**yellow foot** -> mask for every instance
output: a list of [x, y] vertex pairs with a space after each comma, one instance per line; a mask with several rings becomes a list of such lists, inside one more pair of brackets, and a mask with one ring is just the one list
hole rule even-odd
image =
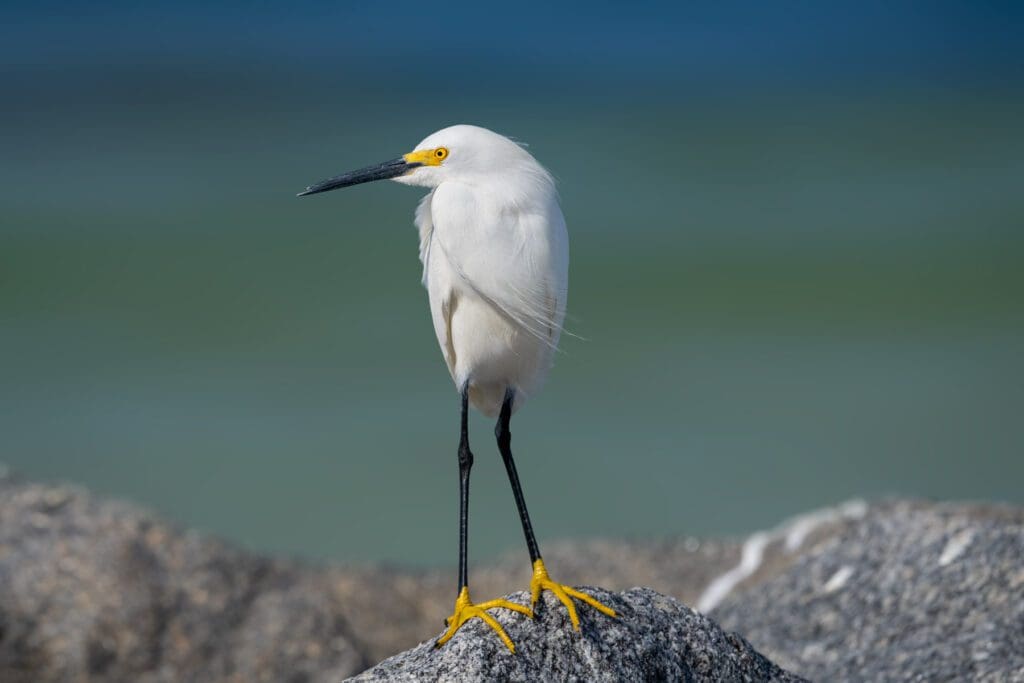
[[435, 647], [439, 647], [448, 641], [465, 622], [474, 617], [478, 617], [494, 630], [511, 652], [515, 653], [515, 646], [502, 627], [486, 610], [494, 608], [503, 608], [518, 612], [532, 618], [532, 610], [524, 606], [502, 599], [497, 599], [478, 604], [473, 604], [469, 596], [468, 587], [463, 587], [456, 600], [453, 614], [446, 619], [447, 631], [435, 642]]
[[566, 607], [574, 629], [579, 631], [579, 619], [574, 605], [571, 598], [575, 598], [591, 606], [607, 616], [616, 617], [616, 612], [590, 596], [569, 586], [556, 583], [551, 580], [542, 559], [537, 559], [534, 565], [533, 576], [531, 582], [531, 608], [535, 606], [540, 597], [542, 591], [547, 590], [551, 591]]

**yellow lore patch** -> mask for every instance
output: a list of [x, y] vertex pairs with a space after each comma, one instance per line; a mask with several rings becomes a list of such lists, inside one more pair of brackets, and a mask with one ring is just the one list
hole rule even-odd
[[413, 151], [402, 156], [407, 163], [415, 163], [427, 166], [439, 166], [449, 154], [448, 149], [444, 147], [433, 148], [433, 149]]

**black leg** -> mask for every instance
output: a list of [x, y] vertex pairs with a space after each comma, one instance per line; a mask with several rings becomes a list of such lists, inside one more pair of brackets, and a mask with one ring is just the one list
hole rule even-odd
[[576, 608], [573, 603], [573, 597], [587, 604], [608, 616], [616, 617], [615, 611], [599, 602], [591, 596], [570, 586], [555, 583], [551, 580], [540, 554], [526, 506], [518, 475], [511, 452], [511, 434], [509, 425], [515, 393], [510, 387], [506, 392], [495, 431], [498, 444], [516, 502], [533, 569], [533, 575], [530, 586], [532, 608], [537, 606], [541, 593], [546, 590], [551, 591], [567, 610], [574, 629], [579, 630], [579, 620]]
[[471, 600], [468, 587], [468, 572], [467, 568], [469, 489], [470, 472], [474, 458], [469, 446], [468, 431], [468, 382], [461, 390], [461, 434], [458, 452], [460, 495], [459, 526], [459, 564], [458, 591], [452, 615], [445, 620], [446, 631], [435, 643], [435, 647], [439, 647], [450, 640], [467, 620], [479, 617], [498, 635], [510, 652], [515, 653], [515, 646], [502, 627], [487, 611], [496, 608], [501, 608], [520, 613], [527, 616], [532, 616], [531, 608], [502, 599], [497, 599], [475, 604]]
[[461, 434], [458, 452], [460, 496], [459, 523], [459, 564], [458, 591], [460, 592], [468, 586], [468, 571], [467, 567], [468, 541], [469, 482], [474, 457], [470, 450], [468, 436], [468, 382], [461, 392]]
[[509, 427], [513, 402], [515, 394], [513, 389], [509, 388], [506, 392], [504, 400], [495, 430], [498, 445], [514, 495], [530, 557], [531, 563], [536, 563], [541, 557], [528, 513], [510, 446], [511, 440], [511, 433]]

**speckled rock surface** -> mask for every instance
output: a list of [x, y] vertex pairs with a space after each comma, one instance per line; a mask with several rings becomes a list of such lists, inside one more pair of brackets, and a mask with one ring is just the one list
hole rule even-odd
[[[496, 635], [478, 619], [469, 622], [442, 648], [435, 648], [432, 640], [385, 661], [354, 679], [358, 681], [399, 681], [422, 680], [461, 681], [643, 681], [658, 680], [703, 681], [793, 681], [802, 680], [782, 670], [753, 649], [741, 636], [723, 631], [708, 618], [694, 612], [673, 599], [639, 587], [619, 594], [587, 587], [586, 591], [616, 610], [620, 617], [613, 619], [585, 607], [580, 610], [581, 629], [574, 632], [564, 609], [552, 595], [545, 593], [544, 604], [533, 620], [507, 610], [492, 610], [495, 617], [518, 646], [515, 654], [510, 653]], [[527, 593], [515, 593], [507, 599], [525, 604], [528, 599]]]
[[[320, 567], [259, 557], [195, 532], [184, 531], [136, 505], [96, 497], [80, 487], [22, 481], [0, 473], [0, 681], [14, 683], [79, 680], [102, 681], [333, 681], [360, 671], [431, 636], [450, 610], [454, 599], [451, 570], [414, 571], [377, 567]], [[732, 541], [702, 541], [685, 537], [658, 541], [588, 541], [550, 544], [545, 555], [555, 577], [568, 583], [605, 582], [616, 588], [644, 582], [694, 600], [709, 579], [738, 561], [740, 544]], [[529, 564], [521, 551], [492, 564], [472, 567], [474, 594], [498, 595], [529, 584]]]
[[[733, 541], [684, 538], [644, 541], [592, 540], [544, 544], [544, 557], [554, 579], [567, 584], [593, 584], [617, 591], [641, 584], [677, 598], [688, 604], [694, 604], [707, 583], [739, 561], [739, 543]], [[351, 622], [365, 642], [369, 659], [377, 661], [409, 648], [429, 637], [451, 612], [455, 597], [453, 569], [414, 571], [378, 567], [344, 569], [331, 571], [336, 591], [346, 608]], [[490, 564], [474, 564], [469, 568], [473, 595], [493, 597], [528, 587], [532, 571], [525, 546]]]
[[[773, 529], [755, 535], [764, 539], [759, 562], [747, 572], [735, 573], [747, 542], [733, 539], [700, 539], [690, 536], [661, 539], [563, 541], [543, 544], [546, 563], [557, 580], [572, 585], [584, 584], [599, 585], [611, 590], [624, 590], [641, 584], [695, 607], [706, 601], [708, 588], [724, 576], [733, 576], [732, 592], [752, 587], [788, 569], [800, 556], [817, 548], [854, 523], [868, 506], [855, 500], [840, 506], [812, 511], [779, 524]], [[346, 615], [362, 637], [369, 660], [378, 661], [415, 645], [430, 636], [451, 611], [454, 598], [452, 569], [413, 571], [374, 567], [333, 570], [335, 590], [348, 611]], [[529, 585], [531, 570], [525, 550], [517, 548], [494, 563], [470, 567], [473, 595], [497, 596]]]
[[[15, 481], [0, 471], [0, 682], [13, 683], [72, 681], [338, 681], [436, 634], [453, 601], [452, 571], [415, 571], [375, 567], [322, 567], [259, 557], [196, 533], [181, 530], [137, 506], [101, 499], [77, 487]], [[572, 584], [602, 584], [615, 591], [642, 584], [703, 608], [726, 630], [737, 631], [780, 667], [816, 680], [1024, 680], [1024, 512], [1022, 508], [895, 501], [868, 505], [854, 501], [831, 509], [814, 511], [739, 541], [680, 538], [655, 541], [586, 541], [545, 544], [545, 557], [555, 579]], [[474, 595], [492, 597], [529, 585], [529, 566], [520, 551], [494, 563], [470, 568]]]
[[192, 533], [182, 533], [132, 505], [99, 500], [74, 487], [21, 484], [0, 480], [0, 681], [7, 683], [39, 683], [77, 681], [131, 681], [141, 683], [189, 681], [337, 681], [370, 665], [357, 645], [326, 577], [288, 564], [256, 557]]
[[736, 592], [709, 615], [725, 628], [739, 630], [760, 650], [783, 667], [815, 680], [922, 681], [1024, 681], [1024, 510], [1009, 507], [899, 502], [874, 506], [866, 517], [800, 559], [786, 571], [751, 590]]

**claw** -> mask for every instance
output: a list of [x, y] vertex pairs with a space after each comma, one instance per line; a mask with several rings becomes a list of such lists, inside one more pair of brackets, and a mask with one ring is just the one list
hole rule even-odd
[[532, 618], [533, 614], [530, 608], [502, 599], [497, 599], [478, 604], [473, 604], [469, 596], [468, 587], [463, 587], [456, 600], [453, 614], [445, 620], [447, 628], [446, 632], [435, 642], [435, 647], [439, 647], [451, 639], [461, 626], [467, 621], [475, 617], [482, 619], [488, 626], [494, 630], [510, 652], [515, 653], [515, 646], [502, 627], [486, 610], [497, 608], [503, 608], [518, 612]]
[[591, 606], [607, 616], [615, 618], [617, 614], [614, 610], [601, 603], [591, 596], [569, 586], [556, 583], [551, 580], [542, 559], [538, 558], [534, 564], [534, 570], [531, 582], [531, 609], [535, 606], [543, 590], [550, 590], [566, 608], [574, 630], [579, 630], [579, 619], [576, 608], [571, 599], [575, 598]]

